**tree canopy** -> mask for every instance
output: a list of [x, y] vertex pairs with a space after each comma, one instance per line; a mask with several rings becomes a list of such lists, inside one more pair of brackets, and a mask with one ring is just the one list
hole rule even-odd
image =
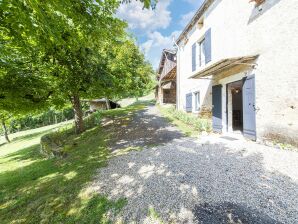
[[[26, 113], [30, 111], [45, 109], [50, 105], [61, 106], [70, 101], [74, 105], [76, 129], [78, 133], [83, 132], [82, 112], [80, 102], [81, 98], [101, 97], [118, 98], [130, 95], [139, 95], [151, 86], [153, 72], [151, 66], [147, 63], [132, 39], [126, 33], [126, 23], [115, 17], [116, 10], [119, 6], [120, 2], [116, 0], [66, 0], [62, 1], [54, 0], [41, 1], [35, 0], [1, 0], [0, 5], [0, 66], [0, 110], [12, 113]], [[151, 6], [151, 1], [142, 1], [147, 8]]]

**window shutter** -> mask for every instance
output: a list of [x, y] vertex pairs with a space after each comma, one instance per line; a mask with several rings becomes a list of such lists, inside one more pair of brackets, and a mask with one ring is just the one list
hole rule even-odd
[[195, 42], [192, 46], [192, 71], [195, 71], [196, 69], [196, 44]]
[[192, 93], [188, 93], [190, 94], [186, 94], [186, 111], [188, 112], [192, 112]]
[[205, 42], [204, 46], [205, 56], [205, 62], [206, 64], [211, 61], [211, 28], [210, 28], [206, 31], [205, 36]]

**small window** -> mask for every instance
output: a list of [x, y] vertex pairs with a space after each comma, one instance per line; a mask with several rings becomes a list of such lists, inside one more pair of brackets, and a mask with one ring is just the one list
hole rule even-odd
[[204, 66], [205, 64], [205, 45], [204, 47], [205, 43], [205, 38], [203, 39], [202, 40], [198, 42], [198, 50], [197, 63], [199, 67]]
[[200, 92], [195, 92], [194, 95], [195, 102], [193, 103], [195, 103], [194, 108], [195, 106], [195, 111], [199, 111], [200, 109]]
[[204, 18], [203, 17], [199, 19], [198, 24], [198, 28], [201, 29], [203, 28], [204, 24]]

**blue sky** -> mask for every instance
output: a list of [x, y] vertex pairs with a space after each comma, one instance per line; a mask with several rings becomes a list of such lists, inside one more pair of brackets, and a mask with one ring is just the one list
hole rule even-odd
[[142, 4], [138, 1], [131, 1], [131, 3], [121, 5], [118, 11], [118, 16], [128, 22], [129, 26], [129, 30], [137, 39], [139, 45], [146, 57], [146, 59], [150, 61], [155, 69], [157, 68], [163, 48], [171, 48], [173, 36], [177, 38], [185, 26], [190, 20], [201, 4], [203, 0], [159, 0], [155, 10], [142, 9]]

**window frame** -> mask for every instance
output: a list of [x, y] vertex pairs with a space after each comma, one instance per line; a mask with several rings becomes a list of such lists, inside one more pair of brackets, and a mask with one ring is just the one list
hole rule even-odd
[[193, 107], [195, 112], [199, 112], [201, 107], [201, 106], [200, 91], [197, 91], [193, 93], [194, 97], [194, 107]]
[[197, 56], [197, 63], [196, 63], [198, 67], [202, 67], [202, 66], [206, 65], [206, 61], [205, 48], [205, 42], [206, 40], [204, 35], [198, 42], [197, 40], [197, 51], [198, 49]]

